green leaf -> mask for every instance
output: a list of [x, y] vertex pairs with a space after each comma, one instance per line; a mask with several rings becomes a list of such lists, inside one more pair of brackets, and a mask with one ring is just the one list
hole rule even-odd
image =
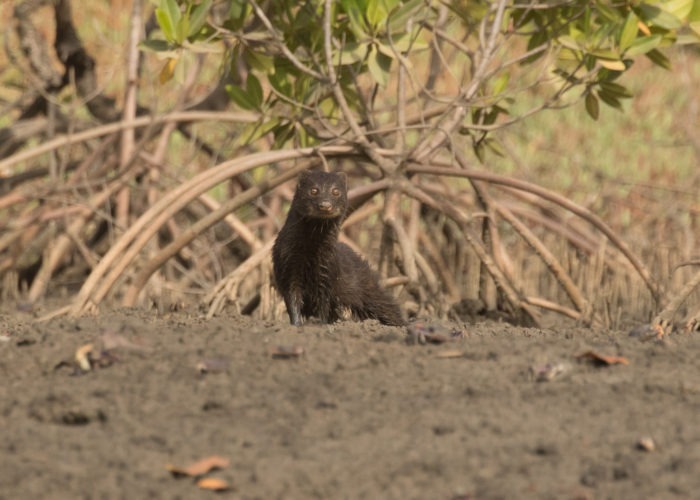
[[140, 42], [139, 47], [143, 50], [157, 52], [163, 52], [172, 50], [172, 47], [167, 41], [158, 39], [148, 39]]
[[628, 89], [622, 85], [613, 82], [601, 81], [599, 84], [601, 89], [610, 94], [618, 98], [629, 98], [633, 97], [632, 93]]
[[700, 21], [696, 21], [698, 22], [693, 22], [689, 23], [689, 26], [692, 31], [698, 36], [700, 36]]
[[694, 32], [683, 34], [678, 36], [676, 42], [677, 45], [693, 45], [700, 44], [700, 36]]
[[366, 43], [347, 42], [341, 51], [338, 51], [333, 54], [333, 63], [335, 66], [348, 65], [354, 64], [363, 61], [366, 57], [369, 45]]
[[249, 15], [252, 11], [252, 7], [247, 0], [231, 0], [226, 23], [225, 24], [226, 28], [236, 31], [241, 29]]
[[246, 0], [233, 0], [230, 4], [228, 15], [228, 17], [235, 19], [239, 19], [244, 18], [248, 7]]
[[367, 62], [368, 69], [372, 77], [376, 83], [383, 87], [387, 85], [389, 78], [389, 71], [392, 59], [378, 51], [376, 47], [372, 46], [368, 55]]
[[605, 4], [607, 3], [600, 0], [597, 1], [595, 1], [595, 7], [598, 12], [606, 19], [614, 23], [618, 23], [622, 21], [622, 17], [620, 13], [615, 9]]
[[273, 149], [282, 149], [289, 140], [293, 137], [294, 133], [294, 126], [293, 122], [288, 122], [288, 121], [275, 127], [273, 131], [274, 138]]
[[585, 106], [586, 110], [590, 117], [594, 119], [594, 120], [598, 120], [599, 114], [599, 102], [597, 97], [591, 92], [587, 92], [585, 99]]
[[580, 51], [581, 47], [576, 40], [572, 37], [567, 35], [563, 35], [557, 39], [561, 45], [572, 50], [576, 51]]
[[[545, 43], [549, 43], [549, 39], [545, 30], [538, 30], [532, 35], [528, 41], [527, 46], [527, 50], [529, 51], [539, 47]], [[523, 66], [530, 64], [543, 56], [548, 51], [540, 51], [526, 58], [520, 62], [520, 65]]]
[[256, 104], [250, 97], [246, 91], [245, 91], [239, 86], [231, 84], [227, 84], [225, 88], [229, 96], [233, 102], [242, 108], [248, 110], [256, 110]]
[[498, 105], [493, 106], [485, 109], [485, 113], [484, 115], [482, 125], [491, 125], [495, 123], [497, 119], [500, 114], [508, 114], [508, 110]]
[[616, 96], [601, 89], [598, 92], [598, 96], [604, 103], [613, 108], [620, 110], [622, 109], [622, 104]]
[[696, 22], [700, 21], [700, 3], [696, 0], [693, 3], [691, 10], [688, 15], [688, 21], [691, 22]]
[[645, 54], [652, 62], [665, 69], [670, 70], [671, 68], [671, 63], [669, 59], [662, 53], [658, 50], [654, 50], [650, 51]]
[[388, 13], [385, 6], [382, 1], [378, 0], [369, 0], [367, 7], [366, 13], [366, 17], [371, 26], [375, 28], [375, 29], [381, 27], [387, 19]]
[[308, 132], [311, 132], [306, 126], [302, 124], [302, 126], [296, 129], [296, 135], [298, 140], [301, 147], [306, 147], [311, 146], [315, 143], [313, 134]]
[[601, 48], [599, 48], [594, 50], [590, 50], [589, 53], [597, 58], [612, 60], [620, 60], [620, 54], [616, 50]]
[[478, 141], [473, 144], [473, 150], [475, 155], [479, 161], [479, 162], [483, 164], [485, 160], [485, 146], [483, 142], [484, 141]]
[[425, 39], [411, 36], [407, 34], [403, 34], [392, 37], [391, 44], [395, 50], [401, 53], [408, 53], [409, 50], [413, 52], [427, 49], [431, 46]]
[[620, 50], [624, 51], [632, 45], [636, 38], [638, 31], [638, 19], [634, 12], [630, 12], [626, 20], [620, 35], [619, 44]]
[[338, 108], [337, 104], [333, 98], [326, 98], [321, 101], [317, 104], [317, 108], [320, 112], [320, 116], [330, 120], [333, 120], [337, 113]]
[[693, 9], [695, 4], [694, 0], [670, 0], [662, 4], [662, 8], [676, 17], [682, 20], [689, 16], [689, 15]]
[[254, 105], [255, 109], [259, 109], [262, 107], [263, 99], [263, 91], [260, 83], [257, 77], [251, 72], [249, 72], [247, 78], [246, 86], [247, 88], [247, 94]]
[[190, 24], [187, 36], [188, 38], [198, 34], [205, 23], [212, 4], [212, 0], [203, 0], [192, 12], [189, 24]]
[[348, 16], [351, 31], [352, 31], [358, 41], [368, 37], [366, 24], [365, 23], [361, 8], [358, 4], [357, 0], [340, 0], [344, 10]]
[[662, 40], [662, 35], [652, 35], [638, 38], [632, 43], [625, 53], [625, 55], [629, 57], [633, 57], [644, 54], [654, 49], [660, 45]]
[[391, 12], [395, 10], [402, 2], [402, 0], [380, 0], [384, 6], [384, 8], [387, 12]]
[[177, 25], [176, 34], [177, 34], [176, 39], [178, 44], [182, 44], [187, 38], [187, 35], [189, 31], [189, 15], [184, 15], [186, 16], [182, 16]]
[[386, 45], [380, 42], [377, 42], [376, 45], [377, 49], [383, 54], [391, 59], [392, 59], [397, 55], [394, 51], [391, 46]]
[[494, 137], [489, 136], [485, 140], [485, 146], [492, 152], [498, 156], [503, 158], [507, 156], [507, 153], [500, 142]]
[[656, 6], [644, 3], [635, 8], [635, 13], [643, 20], [649, 24], [669, 30], [673, 30], [681, 27], [682, 23], [676, 16]]
[[249, 65], [254, 69], [260, 72], [269, 73], [267, 74], [274, 72], [275, 67], [274, 64], [274, 58], [265, 54], [260, 53], [253, 50], [246, 49], [244, 53], [244, 58]]
[[581, 60], [581, 56], [580, 55], [581, 51], [576, 51], [565, 48], [561, 48], [557, 54], [557, 59], [563, 62], [575, 62], [574, 66], [577, 66]]
[[510, 74], [506, 72], [499, 74], [493, 81], [492, 92], [493, 96], [497, 96], [505, 90], [507, 85], [509, 81]]
[[288, 74], [284, 72], [277, 68], [273, 74], [269, 75], [268, 80], [272, 87], [279, 93], [289, 98], [293, 98], [293, 87], [289, 80]]
[[693, 33], [699, 37], [700, 37], [700, 1], [697, 0], [693, 2], [692, 10], [688, 15], [688, 24]]
[[239, 137], [238, 137], [236, 142], [240, 145], [249, 144], [253, 142], [271, 131], [280, 124], [279, 118], [272, 118], [267, 121], [263, 122], [252, 123], [246, 126]]
[[405, 31], [408, 20], [414, 17], [414, 23], [424, 18], [428, 10], [424, 8], [424, 0], [408, 0], [407, 2], [391, 11], [389, 15], [389, 28], [391, 32], [401, 32]]
[[177, 40], [176, 29], [181, 17], [181, 13], [175, 0], [160, 0], [159, 6], [156, 10], [156, 17], [164, 36], [167, 40], [172, 42]]

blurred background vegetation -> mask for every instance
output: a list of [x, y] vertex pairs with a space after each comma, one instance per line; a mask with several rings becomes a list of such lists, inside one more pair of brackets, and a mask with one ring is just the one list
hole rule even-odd
[[[358, 203], [344, 233], [395, 288], [410, 314], [463, 317], [477, 311], [540, 319], [532, 305], [583, 321], [613, 328], [651, 320], [697, 273], [697, 262], [700, 206], [700, 52], [693, 39], [700, 2], [513, 2], [335, 1], [329, 30], [339, 86], [364, 133], [364, 140], [346, 121], [324, 62], [324, 2], [154, 1], [115, 0], [84, 3], [36, 0], [0, 3], [0, 19], [7, 28], [0, 58], [0, 297], [46, 313], [46, 298], [72, 302], [60, 312], [85, 313], [106, 300], [164, 308], [201, 302], [212, 315], [227, 303], [265, 318], [280, 317], [280, 304], [271, 290], [266, 249], [284, 219], [298, 168], [342, 168], [350, 173], [352, 187], [379, 185], [369, 198], [358, 191]], [[599, 216], [640, 258], [659, 287], [658, 302], [635, 271], [598, 230], [531, 192], [492, 188], [493, 201], [485, 203], [468, 182], [410, 172], [411, 161], [426, 165], [416, 148], [435, 140], [435, 159], [447, 165], [458, 152], [463, 157], [459, 167], [526, 181], [550, 190]], [[262, 158], [255, 168], [226, 175], [160, 222], [148, 217], [157, 200], [227, 161], [276, 150], [300, 151], [307, 147], [330, 147], [326, 156], [308, 152], [287, 158]], [[129, 137], [127, 127], [65, 147], [20, 157], [48, 142], [139, 115], [160, 116], [180, 110], [220, 113], [156, 124]], [[489, 211], [494, 208], [511, 210], [556, 257], [588, 305], [575, 304], [520, 232]], [[68, 13], [81, 45], [93, 61], [94, 81], [86, 93], [78, 72], [69, 73], [57, 40], [59, 12]], [[29, 22], [45, 42], [51, 70], [65, 80], [53, 91], [32, 64], [20, 20]], [[463, 214], [491, 213], [492, 228], [485, 228], [480, 217], [463, 222], [446, 207], [431, 206], [395, 186], [407, 179], [435, 197], [440, 193]], [[435, 117], [425, 112], [439, 105], [438, 120], [466, 104], [470, 112], [448, 142], [435, 139]], [[455, 223], [463, 234], [471, 227], [503, 276], [493, 275], [475, 245], [450, 232]], [[675, 322], [694, 317], [700, 301], [697, 291], [673, 314]], [[398, 108], [431, 126], [382, 131], [399, 122]], [[540, 57], [512, 67], [502, 63], [540, 46]], [[139, 223], [154, 226], [154, 236], [135, 245], [141, 231], [128, 232]], [[307, 7], [310, 25], [283, 24]], [[467, 96], [481, 60], [488, 72]], [[135, 46], [139, 58], [136, 79], [127, 77]], [[187, 239], [187, 231], [208, 215], [213, 220]], [[403, 105], [398, 91], [400, 77], [409, 81]], [[27, 114], [39, 95], [49, 104]], [[282, 47], [285, 43], [304, 70], [298, 70]], [[107, 111], [86, 106], [103, 96]], [[495, 50], [488, 54], [489, 34], [498, 33]], [[507, 19], [495, 22], [500, 4], [504, 5]], [[398, 38], [385, 28], [397, 19]], [[402, 161], [382, 151], [398, 148]], [[392, 188], [402, 195], [392, 209]], [[241, 198], [226, 211], [226, 200]], [[422, 250], [431, 239], [438, 248]], [[399, 67], [412, 76], [398, 77]], [[677, 23], [666, 15], [678, 12]]]

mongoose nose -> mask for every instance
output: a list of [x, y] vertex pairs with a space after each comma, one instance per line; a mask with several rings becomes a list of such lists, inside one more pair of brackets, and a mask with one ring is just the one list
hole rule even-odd
[[324, 212], [330, 212], [332, 209], [332, 205], [330, 201], [321, 201], [318, 206], [319, 210], [323, 211]]

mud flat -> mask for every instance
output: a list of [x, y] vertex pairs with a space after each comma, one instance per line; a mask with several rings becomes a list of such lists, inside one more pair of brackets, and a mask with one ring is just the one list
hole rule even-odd
[[[575, 328], [527, 329], [494, 322], [471, 324], [423, 322], [437, 331], [440, 344], [407, 343], [405, 330], [372, 322], [305, 326], [301, 330], [282, 323], [256, 321], [229, 315], [206, 321], [192, 310], [160, 315], [144, 310], [116, 310], [90, 317], [33, 324], [31, 314], [3, 309], [0, 319], [0, 498], [209, 498], [217, 494], [197, 487], [194, 478], [174, 478], [167, 465], [185, 465], [213, 455], [225, 458], [229, 465], [205, 475], [225, 481], [231, 488], [220, 496], [245, 499], [348, 498], [475, 498], [692, 498], [700, 489], [700, 336], [688, 333], [644, 341], [624, 333]], [[579, 356], [586, 353], [612, 357], [602, 361]]]

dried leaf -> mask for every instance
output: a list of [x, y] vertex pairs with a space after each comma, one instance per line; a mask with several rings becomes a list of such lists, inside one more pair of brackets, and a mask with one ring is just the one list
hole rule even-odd
[[161, 70], [159, 76], [159, 83], [162, 85], [166, 83], [173, 78], [174, 72], [177, 65], [178, 59], [174, 58], [168, 58]]
[[459, 350], [449, 350], [445, 351], [442, 351], [438, 353], [437, 353], [436, 357], [440, 359], [448, 359], [459, 358], [464, 357], [465, 353], [463, 351]]
[[272, 358], [279, 359], [289, 359], [298, 358], [304, 354], [305, 350], [302, 346], [296, 345], [278, 345], [271, 350], [271, 354]]
[[169, 464], [166, 465], [166, 469], [175, 477], [181, 477], [185, 476], [194, 477], [201, 476], [213, 470], [220, 469], [227, 467], [230, 463], [229, 459], [216, 455], [212, 455], [212, 456], [202, 459], [183, 468]]
[[638, 27], [640, 31], [642, 31], [646, 36], [650, 36], [651, 34], [651, 32], [649, 28], [645, 23], [640, 20], [639, 20], [637, 24]]
[[575, 356], [577, 359], [587, 360], [592, 362], [598, 366], [606, 366], [618, 364], [627, 365], [630, 363], [625, 357], [619, 356], [608, 356], [600, 354], [594, 351], [587, 351], [582, 353]]
[[77, 349], [75, 355], [75, 359], [79, 366], [83, 371], [90, 371], [91, 365], [89, 356], [93, 351], [93, 345], [92, 343], [86, 344]]
[[654, 440], [650, 436], [646, 436], [640, 438], [637, 443], [637, 448], [643, 451], [650, 452], [655, 451], [656, 447]]
[[200, 488], [213, 491], [226, 491], [232, 488], [226, 481], [216, 478], [211, 478], [210, 477], [199, 479], [195, 484]]

